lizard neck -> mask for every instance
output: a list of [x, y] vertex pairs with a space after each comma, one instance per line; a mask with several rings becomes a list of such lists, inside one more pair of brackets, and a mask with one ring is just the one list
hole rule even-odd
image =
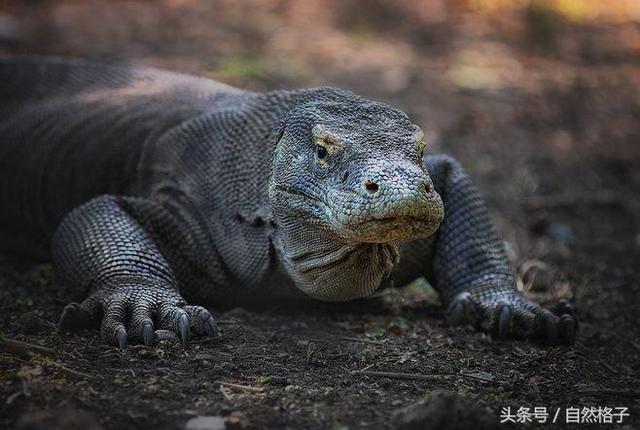
[[388, 277], [399, 258], [399, 248], [397, 244], [363, 243], [345, 243], [332, 233], [311, 224], [305, 223], [298, 217], [278, 224], [273, 238], [280, 262], [299, 289], [314, 299], [331, 302], [346, 301], [369, 296], [378, 289], [384, 279]]

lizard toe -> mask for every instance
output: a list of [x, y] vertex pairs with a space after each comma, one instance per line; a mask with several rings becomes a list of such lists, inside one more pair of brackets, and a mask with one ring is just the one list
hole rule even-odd
[[577, 311], [574, 305], [563, 299], [558, 302], [552, 311], [560, 318], [559, 325], [560, 342], [572, 344], [575, 340], [579, 326]]
[[63, 334], [68, 331], [76, 331], [82, 328], [86, 319], [84, 312], [79, 303], [73, 302], [64, 307], [63, 311], [59, 320], [59, 332]]
[[576, 318], [572, 315], [564, 314], [560, 316], [559, 329], [561, 342], [569, 344], [574, 344], [578, 329], [578, 322]]
[[478, 320], [475, 306], [471, 298], [469, 293], [465, 292], [459, 295], [452, 301], [447, 310], [447, 322], [451, 325], [465, 325], [469, 324], [473, 325], [477, 325]]
[[540, 338], [546, 343], [550, 345], [554, 345], [558, 343], [558, 326], [559, 318], [554, 315], [549, 310], [543, 309], [538, 315], [539, 322]]
[[575, 306], [571, 304], [565, 299], [561, 299], [552, 309], [553, 313], [559, 316], [566, 314], [570, 315], [575, 318], [576, 316], [576, 311]]
[[498, 315], [497, 333], [496, 334], [498, 339], [505, 339], [509, 336], [511, 331], [512, 317], [512, 311], [510, 305], [506, 304], [502, 304], [500, 308]]
[[203, 335], [212, 338], [218, 337], [219, 333], [214, 317], [211, 314], [207, 309], [201, 306], [196, 306], [188, 305], [183, 308], [189, 314], [190, 330], [199, 335]]
[[148, 300], [138, 300], [132, 305], [133, 309], [131, 313], [131, 317], [129, 323], [129, 333], [137, 340], [141, 340], [147, 346], [151, 346], [153, 342], [153, 334], [154, 328], [152, 307], [153, 307], [152, 303]]
[[148, 322], [143, 323], [141, 334], [145, 346], [152, 346], [153, 338], [153, 323], [150, 321], [146, 321]]
[[179, 335], [184, 345], [188, 343], [190, 335], [189, 318], [187, 311], [177, 304], [166, 304], [161, 306], [159, 313], [159, 328], [165, 330], [170, 330]]
[[92, 296], [79, 304], [75, 302], [70, 303], [64, 308], [59, 321], [59, 331], [62, 335], [66, 332], [72, 332], [87, 328], [93, 328], [97, 327], [98, 317], [101, 313], [100, 306]]
[[110, 341], [110, 343], [115, 344], [120, 349], [125, 349], [127, 344], [127, 332], [125, 326], [128, 309], [128, 303], [123, 297], [119, 296], [110, 297], [103, 306], [104, 317], [101, 326], [101, 333], [103, 338]]

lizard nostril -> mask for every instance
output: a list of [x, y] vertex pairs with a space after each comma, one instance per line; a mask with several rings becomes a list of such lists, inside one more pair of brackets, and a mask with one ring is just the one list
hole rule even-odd
[[424, 187], [427, 193], [430, 193], [433, 189], [433, 185], [432, 181], [428, 180], [430, 181], [425, 182]]
[[365, 188], [366, 188], [368, 192], [372, 193], [372, 194], [378, 191], [379, 187], [376, 183], [370, 180], [367, 180], [365, 183]]

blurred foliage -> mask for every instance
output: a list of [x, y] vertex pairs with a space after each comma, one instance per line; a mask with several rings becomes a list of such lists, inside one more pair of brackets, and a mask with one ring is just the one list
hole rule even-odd
[[217, 69], [213, 72], [214, 78], [220, 79], [227, 78], [230, 80], [243, 82], [244, 81], [264, 81], [267, 76], [271, 73], [266, 63], [259, 58], [237, 57], [233, 57], [224, 60]]
[[559, 15], [556, 10], [551, 7], [546, 1], [533, 1], [524, 10], [524, 15], [529, 37], [534, 43], [542, 46], [548, 48], [554, 45], [558, 24], [559, 26]]
[[581, 22], [597, 20], [621, 22], [640, 19], [640, 0], [616, 0], [612, 1], [594, 0], [469, 0], [468, 4], [471, 9], [486, 12], [499, 12], [513, 8], [542, 10], [557, 14], [568, 20]]

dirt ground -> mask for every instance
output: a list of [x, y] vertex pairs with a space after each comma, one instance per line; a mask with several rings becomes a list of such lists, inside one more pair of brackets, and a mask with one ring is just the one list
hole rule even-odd
[[[428, 396], [423, 425], [442, 428], [472, 421], [498, 424], [502, 408], [546, 407], [551, 417], [561, 408], [557, 423], [565, 422], [566, 407], [627, 407], [626, 427], [640, 426], [640, 290], [640, 13], [632, 1], [606, 2], [392, 1], [228, 1], [180, 0], [124, 2], [104, 0], [74, 1], [6, 1], [0, 2], [0, 54], [51, 54], [157, 66], [198, 74], [256, 90], [326, 84], [339, 86], [401, 107], [426, 129], [431, 151], [456, 155], [477, 181], [513, 259], [523, 292], [546, 304], [565, 297], [577, 305], [581, 325], [577, 343], [570, 347], [546, 347], [522, 341], [498, 342], [468, 328], [446, 327], [434, 292], [415, 284], [361, 303], [299, 307], [283, 305], [266, 309], [212, 309], [220, 320], [222, 338], [212, 342], [195, 341], [187, 348], [165, 344], [153, 349], [133, 347], [122, 353], [100, 341], [95, 331], [64, 339], [56, 333], [56, 321], [71, 296], [56, 280], [51, 266], [0, 258], [0, 335], [52, 348], [57, 356], [26, 357], [0, 350], [0, 428], [181, 428], [196, 416], [222, 416], [228, 428], [396, 428], [407, 415], [395, 412]], [[401, 379], [352, 373], [359, 370], [420, 374], [423, 379]]]

